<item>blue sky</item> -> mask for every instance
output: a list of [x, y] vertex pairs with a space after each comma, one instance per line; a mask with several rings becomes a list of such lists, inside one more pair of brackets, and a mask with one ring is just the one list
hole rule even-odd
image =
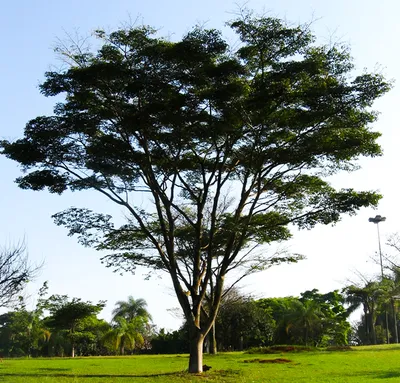
[[[38, 84], [43, 80], [45, 71], [61, 65], [52, 49], [58, 38], [65, 39], [66, 33], [88, 35], [96, 28], [114, 29], [130, 19], [159, 28], [161, 34], [178, 38], [195, 24], [205, 22], [208, 27], [224, 28], [224, 22], [234, 17], [233, 13], [238, 9], [233, 1], [149, 0], [79, 0], [60, 1], [44, 0], [16, 0], [2, 3], [0, 18], [1, 57], [0, 64], [0, 138], [15, 139], [21, 136], [26, 122], [34, 117], [51, 113], [55, 100], [45, 98], [38, 92]], [[60, 196], [37, 192], [19, 190], [13, 181], [20, 173], [16, 164], [0, 156], [1, 181], [0, 186], [0, 244], [8, 244], [25, 239], [32, 262], [45, 262], [40, 276], [29, 287], [29, 293], [33, 295], [44, 281], [48, 279], [51, 293], [67, 294], [92, 301], [107, 300], [108, 304], [102, 315], [109, 319], [114, 302], [130, 296], [146, 299], [155, 322], [159, 327], [176, 328], [180, 324], [166, 309], [178, 306], [167, 278], [155, 277], [145, 282], [140, 274], [120, 277], [100, 264], [98, 253], [77, 244], [74, 238], [67, 237], [66, 230], [54, 225], [50, 215], [72, 206], [87, 207], [102, 211], [120, 212], [103, 198], [93, 193], [70, 193]], [[356, 217], [346, 218], [334, 227], [318, 227], [312, 231], [296, 233], [289, 245], [292, 250], [306, 255], [308, 259], [296, 265], [279, 266], [244, 281], [244, 290], [259, 297], [295, 295], [308, 289], [317, 288], [323, 292], [342, 287], [347, 279], [355, 279], [354, 269], [372, 275], [380, 270], [370, 259], [377, 249], [376, 228], [368, 222], [368, 217], [380, 214], [387, 216], [387, 222], [381, 225], [382, 240], [391, 233], [400, 231], [399, 189], [396, 171], [400, 156], [398, 146], [400, 135], [398, 127], [399, 89], [396, 85], [391, 92], [376, 103], [375, 108], [382, 113], [374, 128], [384, 134], [380, 141], [385, 153], [381, 159], [361, 160], [362, 170], [352, 174], [342, 174], [334, 179], [335, 186], [378, 190], [385, 195], [378, 210], [364, 209]], [[389, 78], [399, 81], [400, 71], [397, 41], [400, 31], [398, 20], [400, 4], [397, 0], [360, 0], [314, 1], [300, 0], [258, 1], [247, 1], [247, 8], [269, 12], [272, 16], [284, 17], [293, 22], [305, 22], [315, 18], [313, 29], [320, 42], [342, 41], [350, 44], [357, 72], [379, 69]]]

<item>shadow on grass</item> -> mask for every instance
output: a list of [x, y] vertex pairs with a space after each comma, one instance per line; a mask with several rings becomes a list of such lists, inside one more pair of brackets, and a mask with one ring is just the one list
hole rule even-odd
[[38, 368], [39, 371], [71, 371], [71, 369], [69, 368]]
[[391, 371], [383, 372], [376, 375], [376, 379], [384, 379], [395, 378], [399, 378], [400, 376], [400, 371], [398, 370], [394, 371], [394, 370]]
[[[71, 378], [117, 378], [127, 378], [131, 379], [138, 378], [152, 378], [166, 376], [183, 376], [187, 374], [186, 372], [172, 372], [168, 373], [150, 374], [145, 375], [145, 374], [141, 375], [123, 374], [72, 374], [58, 373], [51, 374], [29, 373], [1, 373], [1, 377], [32, 377], [36, 378], [43, 377], [51, 377], [58, 378], [56, 377]], [[43, 370], [59, 370], [59, 369], [49, 369], [44, 368]], [[66, 369], [60, 369], [61, 371]]]
[[381, 379], [386, 381], [389, 379], [396, 378], [400, 378], [400, 369], [395, 369], [397, 370], [379, 371], [361, 371], [353, 373], [341, 374], [340, 372], [336, 374], [334, 374], [336, 378], [340, 377], [344, 379], [345, 378], [354, 378], [358, 376], [359, 376], [359, 381], [361, 381], [366, 378], [371, 379]]

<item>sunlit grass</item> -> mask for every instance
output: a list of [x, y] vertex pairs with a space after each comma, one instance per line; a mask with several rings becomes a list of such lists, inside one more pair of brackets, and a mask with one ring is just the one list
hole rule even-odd
[[362, 382], [400, 382], [400, 345], [359, 347], [351, 351], [338, 351], [328, 352], [324, 351], [268, 354], [225, 353], [215, 356], [205, 355], [204, 362], [213, 368], [200, 376], [186, 374], [188, 359], [187, 355], [110, 357], [37, 359], [5, 359], [0, 365], [0, 382], [32, 383], [36, 382], [59, 383], [85, 382], [89, 383], [122, 382], [173, 382], [255, 382], [277, 383], [308, 382], [312, 383], [337, 382], [357, 383]]

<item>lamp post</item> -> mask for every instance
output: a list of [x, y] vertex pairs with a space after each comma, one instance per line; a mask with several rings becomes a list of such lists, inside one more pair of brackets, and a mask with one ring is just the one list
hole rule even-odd
[[[383, 265], [382, 254], [380, 237], [379, 224], [381, 222], [382, 222], [386, 221], [386, 217], [382, 217], [381, 215], [377, 215], [373, 218], [369, 218], [369, 222], [376, 224], [377, 228], [378, 237], [379, 253], [380, 258], [381, 274], [382, 282], [384, 278]], [[388, 320], [388, 316], [387, 309], [385, 311], [386, 331], [387, 341], [388, 345], [390, 343], [389, 338]]]

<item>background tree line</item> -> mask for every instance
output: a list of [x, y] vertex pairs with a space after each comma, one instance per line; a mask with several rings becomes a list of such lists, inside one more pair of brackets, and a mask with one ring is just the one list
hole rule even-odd
[[[28, 310], [22, 297], [16, 309], [0, 316], [0, 352], [4, 357], [43, 356], [62, 356], [119, 355], [138, 353], [189, 353], [189, 329], [186, 321], [178, 331], [168, 332], [164, 329], [156, 330], [144, 300], [131, 297], [126, 301], [117, 301], [111, 322], [99, 319], [98, 315], [106, 302], [91, 303], [63, 295], [54, 295], [47, 297], [47, 283], [39, 291], [36, 307], [32, 310]], [[299, 297], [290, 297], [254, 299], [233, 288], [224, 298], [215, 326], [215, 339], [211, 331], [205, 343], [205, 351], [212, 352], [219, 351], [242, 350], [247, 348], [286, 344], [317, 346], [340, 345], [346, 344], [350, 338], [351, 325], [348, 321], [349, 310], [344, 307], [346, 297], [337, 291], [321, 294], [316, 289], [302, 293]]]
[[111, 323], [97, 317], [106, 304], [101, 301], [96, 304], [89, 301], [85, 302], [78, 298], [70, 298], [65, 295], [54, 295], [47, 297], [47, 282], [39, 291], [36, 307], [32, 310], [28, 310], [23, 297], [15, 309], [0, 316], [0, 353], [5, 357], [70, 356], [109, 355], [122, 355], [150, 348], [151, 335], [153, 331], [150, 315], [146, 308], [147, 304], [143, 299], [136, 299], [129, 297], [127, 301], [120, 301], [116, 303]]
[[344, 289], [346, 300], [349, 306], [348, 310], [353, 311], [357, 309], [361, 309], [362, 313], [359, 321], [353, 325], [354, 343], [359, 344], [399, 343], [399, 331], [398, 327], [399, 315], [398, 311], [400, 295], [400, 268], [398, 260], [398, 255], [400, 251], [400, 236], [397, 234], [392, 234], [389, 238], [387, 244], [394, 252], [390, 255], [383, 255], [382, 274], [375, 277], [367, 277], [360, 274], [360, 281], [356, 283], [352, 283]]
[[[234, 288], [224, 295], [213, 331], [209, 334], [204, 346], [206, 352], [243, 350], [248, 348], [278, 345], [300, 345], [321, 347], [351, 344], [363, 345], [387, 343], [398, 343], [398, 336], [400, 285], [400, 269], [393, 260], [386, 258], [385, 275], [370, 279], [362, 277], [361, 282], [348, 285], [341, 292], [337, 290], [323, 294], [316, 289], [303, 292], [299, 297], [287, 297], [254, 299]], [[21, 297], [13, 310], [0, 315], [0, 353], [5, 357], [120, 355], [136, 353], [189, 353], [189, 330], [186, 321], [177, 331], [169, 332], [164, 329], [157, 330], [147, 309], [145, 300], [131, 297], [116, 303], [111, 323], [97, 317], [105, 306], [105, 302], [92, 303], [62, 295], [47, 296], [48, 287], [46, 282], [38, 293], [36, 307], [32, 310], [27, 309], [25, 300]], [[363, 309], [360, 319], [351, 325], [348, 317], [357, 309]], [[386, 313], [388, 317], [388, 331], [386, 331]]]

